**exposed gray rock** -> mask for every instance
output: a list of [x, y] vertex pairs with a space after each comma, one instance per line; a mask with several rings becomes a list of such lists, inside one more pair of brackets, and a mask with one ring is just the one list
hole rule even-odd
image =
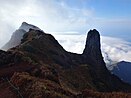
[[22, 29], [26, 31], [27, 32], [30, 30], [28, 29], [40, 30], [42, 30], [36, 26], [35, 26], [31, 24], [29, 24], [25, 22], [23, 22], [21, 26], [20, 25], [19, 29]]
[[21, 39], [22, 39], [24, 34], [30, 30], [28, 29], [41, 30], [39, 28], [33, 25], [29, 24], [25, 22], [23, 22], [21, 26], [20, 26], [18, 30], [15, 31], [11, 37], [11, 40], [10, 38], [9, 42], [6, 43], [2, 48], [2, 50], [7, 50], [16, 46], [20, 44], [21, 43]]

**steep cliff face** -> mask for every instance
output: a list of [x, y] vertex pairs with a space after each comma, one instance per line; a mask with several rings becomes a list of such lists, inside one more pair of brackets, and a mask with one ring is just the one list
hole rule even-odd
[[92, 60], [90, 61], [96, 63], [94, 64], [99, 64], [100, 65], [104, 63], [101, 51], [100, 39], [100, 35], [98, 31], [95, 29], [89, 31], [87, 36], [85, 48], [82, 55], [83, 55], [86, 60], [87, 58], [87, 62], [89, 62], [89, 59]]
[[100, 40], [100, 36], [99, 32], [95, 29], [89, 31], [87, 36], [85, 48], [82, 55], [83, 58], [85, 63], [90, 65], [89, 68], [91, 70], [89, 70], [91, 74], [91, 77], [95, 78], [93, 80], [94, 84], [102, 83], [105, 84], [103, 80], [109, 79], [110, 81], [110, 74], [107, 69], [105, 65], [105, 63], [102, 56], [101, 49]]
[[2, 50], [7, 50], [20, 44], [21, 43], [21, 39], [22, 39], [24, 34], [30, 30], [28, 29], [41, 30], [39, 28], [33, 25], [29, 24], [25, 22], [23, 22], [19, 28], [19, 29], [15, 31], [11, 37], [11, 40], [10, 38], [9, 42], [6, 43], [2, 48]]
[[[10, 96], [15, 96], [17, 98], [15, 95], [23, 96], [26, 98], [30, 97], [33, 98], [39, 97], [42, 98], [46, 96], [49, 98], [59, 98], [57, 97], [64, 98], [81, 98], [82, 95], [83, 97], [83, 91], [85, 95], [85, 92], [87, 97], [87, 93], [90, 94], [90, 90], [92, 90], [98, 93], [97, 91], [107, 92], [118, 91], [130, 92], [131, 90], [131, 86], [123, 82], [118, 78], [110, 73], [105, 66], [101, 52], [100, 45], [100, 35], [98, 31], [96, 30], [90, 30], [87, 37], [85, 48], [83, 52], [83, 54], [77, 54], [68, 52], [65, 50], [63, 48], [53, 36], [49, 34], [47, 34], [40, 30], [36, 29], [29, 29], [29, 31], [23, 35], [23, 37], [21, 40], [20, 44], [15, 47], [10, 49], [6, 52], [2, 51], [0, 51], [0, 59], [1, 57], [0, 64], [0, 78], [1, 76], [0, 84], [1, 88], [0, 89], [0, 95], [1, 97], [4, 91], [4, 93], [8, 93], [9, 92]], [[20, 88], [13, 91], [14, 87], [13, 87], [9, 85], [15, 85], [13, 86]], [[5, 83], [8, 85], [3, 85], [3, 83]], [[89, 89], [87, 90], [84, 92], [85, 89]], [[7, 96], [4, 98], [8, 98]], [[16, 92], [17, 94], [13, 93]], [[5, 61], [7, 62], [2, 62]], [[3, 92], [2, 91], [3, 88]]]

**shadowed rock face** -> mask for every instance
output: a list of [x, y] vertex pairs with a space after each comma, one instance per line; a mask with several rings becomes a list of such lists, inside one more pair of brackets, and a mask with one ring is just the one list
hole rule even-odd
[[[92, 65], [90, 66], [90, 70], [91, 68], [90, 73], [92, 73], [92, 77], [96, 78], [93, 80], [101, 81], [101, 77], [102, 78], [106, 79], [106, 76], [110, 76], [108, 75], [110, 74], [106, 68], [105, 63], [102, 56], [101, 49], [100, 40], [100, 36], [99, 32], [95, 29], [89, 31], [87, 36], [85, 48], [82, 55], [84, 59], [85, 63]], [[109, 80], [109, 77], [108, 78]]]
[[[100, 36], [99, 32], [95, 29], [89, 31], [87, 36], [85, 48], [82, 55], [83, 55], [85, 59], [89, 60], [90, 58], [91, 62], [97, 63], [95, 64], [99, 64], [99, 65], [104, 63], [101, 51], [100, 40]], [[89, 62], [88, 60], [87, 62]]]
[[[73, 96], [79, 95], [79, 93], [85, 89], [90, 89], [96, 91], [101, 91], [105, 92], [114, 91], [131, 91], [131, 86], [122, 82], [120, 79], [115, 76], [110, 74], [110, 73], [107, 69], [103, 60], [100, 47], [100, 35], [98, 31], [94, 29], [89, 31], [88, 34], [86, 41], [85, 50], [84, 48], [83, 54], [77, 54], [68, 52], [65, 50], [63, 48], [58, 42], [51, 34], [47, 34], [40, 30], [30, 29], [29, 32], [25, 33], [22, 39], [21, 38], [21, 43], [15, 47], [10, 49], [6, 52], [2, 51], [0, 51], [0, 56], [2, 60], [1, 62], [0, 60], [0, 65], [5, 66], [0, 68], [0, 77], [4, 77], [8, 76], [12, 83], [16, 86], [18, 86], [25, 98], [32, 96], [32, 98], [38, 97], [37, 94], [41, 96], [40, 98], [50, 95], [49, 98], [58, 98], [60, 95], [60, 98], [73, 98]], [[3, 87], [0, 91], [1, 91], [5, 86], [3, 86], [3, 79], [1, 83], [0, 81], [0, 86]], [[6, 87], [6, 88], [9, 92], [11, 90], [7, 88], [10, 86], [9, 83]], [[8, 62], [2, 62], [3, 60], [7, 61], [8, 58]], [[52, 95], [52, 94], [56, 97], [51, 97]], [[31, 95], [35, 94], [34, 97]], [[2, 93], [0, 92], [0, 97]], [[3, 90], [6, 91], [5, 89]], [[77, 97], [80, 98], [82, 97]]]
[[121, 61], [122, 62], [118, 62], [116, 65], [113, 69], [112, 71], [111, 69], [111, 72], [120, 78], [124, 81], [131, 84], [131, 62]]

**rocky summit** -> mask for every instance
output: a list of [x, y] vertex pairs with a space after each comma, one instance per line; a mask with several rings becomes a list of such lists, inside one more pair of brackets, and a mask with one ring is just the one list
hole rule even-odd
[[[122, 81], [117, 77], [109, 72], [106, 67], [101, 53], [100, 44], [100, 35], [98, 31], [94, 29], [89, 31], [87, 36], [85, 48], [82, 54], [71, 53], [66, 51], [51, 34], [46, 33], [36, 27], [32, 25], [23, 23], [21, 27], [27, 28], [24, 33], [18, 35], [22, 36], [17, 44], [13, 44], [9, 42], [11, 47], [6, 51], [1, 50], [0, 53], [0, 98], [131, 98], [131, 86], [128, 84]], [[17, 35], [14, 34], [15, 38], [10, 38], [17, 41]]]
[[20, 44], [21, 40], [22, 39], [24, 34], [30, 30], [28, 29], [41, 30], [39, 28], [33, 25], [29, 24], [25, 22], [23, 22], [19, 28], [19, 29], [16, 30], [11, 37], [11, 40], [10, 38], [9, 42], [6, 43], [2, 48], [2, 50], [7, 50]]

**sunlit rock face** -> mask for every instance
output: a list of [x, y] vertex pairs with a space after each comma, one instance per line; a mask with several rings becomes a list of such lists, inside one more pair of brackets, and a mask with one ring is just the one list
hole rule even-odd
[[9, 42], [6, 43], [2, 48], [2, 50], [7, 50], [20, 44], [21, 43], [21, 39], [22, 39], [24, 34], [30, 30], [28, 29], [41, 30], [39, 28], [33, 25], [29, 24], [25, 22], [23, 22], [19, 28], [19, 29], [15, 31], [11, 37], [11, 40], [10, 38]]

